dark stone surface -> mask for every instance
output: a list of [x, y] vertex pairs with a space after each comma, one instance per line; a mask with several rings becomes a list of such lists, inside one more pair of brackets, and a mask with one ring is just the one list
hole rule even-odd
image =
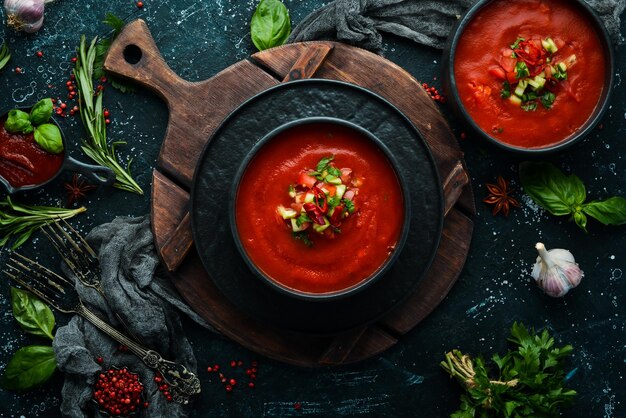
[[[197, 249], [209, 274], [213, 276], [218, 287], [232, 302], [253, 317], [291, 330], [323, 334], [342, 332], [372, 321], [384, 314], [410, 294], [430, 265], [436, 251], [442, 226], [442, 193], [435, 163], [424, 141], [404, 116], [387, 102], [365, 90], [344, 83], [322, 80], [305, 80], [288, 84], [284, 84], [262, 93], [244, 105], [228, 118], [208, 144], [198, 168], [192, 193], [192, 220], [195, 237], [214, 237], [210, 240], [195, 239]], [[272, 289], [256, 277], [242, 259], [234, 241], [229, 222], [229, 208], [223, 198], [230, 195], [237, 173], [253, 146], [266, 135], [284, 125], [308, 117], [332, 117], [358, 125], [377, 137], [391, 151], [410, 192], [410, 206], [412, 211], [406, 244], [388, 273], [361, 292], [350, 297], [325, 301], [306, 301], [287, 296]]]
[[[575, 371], [569, 385], [580, 392], [575, 406], [564, 413], [567, 417], [626, 416], [626, 395], [622, 387], [626, 366], [625, 308], [626, 228], [604, 227], [591, 221], [587, 235], [570, 222], [546, 214], [518, 192], [524, 206], [507, 218], [491, 216], [490, 208], [480, 203], [470, 256], [457, 284], [436, 311], [392, 349], [377, 358], [350, 367], [310, 370], [297, 368], [262, 359], [222, 337], [211, 334], [185, 321], [200, 365], [218, 364], [240, 382], [234, 393], [228, 395], [215, 375], [199, 371], [204, 391], [193, 407], [192, 416], [356, 415], [441, 417], [449, 415], [458, 405], [459, 388], [437, 366], [445, 351], [456, 347], [473, 354], [505, 351], [509, 327], [517, 320], [538, 328], [548, 328], [560, 343], [573, 344], [575, 350], [570, 369]], [[107, 11], [129, 19], [140, 16], [146, 20], [165, 58], [173, 70], [188, 80], [203, 80], [253, 52], [247, 26], [256, 1], [145, 0], [141, 11], [129, 0], [98, 1], [86, 0], [79, 2], [61, 1], [47, 6], [45, 27], [36, 35], [22, 35], [3, 28], [2, 37], [9, 40], [14, 59], [0, 74], [0, 109], [22, 106], [48, 96], [65, 97], [71, 57], [82, 33], [92, 36], [108, 31], [100, 22]], [[579, 176], [586, 184], [590, 199], [626, 194], [626, 144], [624, 140], [626, 92], [622, 82], [626, 53], [624, 46], [617, 49], [616, 85], [611, 106], [602, 123], [588, 138], [570, 149], [546, 159]], [[149, 197], [151, 173], [167, 123], [167, 110], [160, 100], [145, 90], [127, 96], [107, 88], [105, 101], [112, 114], [109, 137], [129, 142], [119, 150], [124, 157], [134, 157], [133, 172]], [[570, 248], [586, 274], [580, 286], [563, 299], [551, 299], [540, 292], [528, 276], [536, 256], [533, 243], [541, 240], [550, 248]], [[519, 157], [498, 151], [473, 137], [461, 140], [478, 200], [485, 195], [485, 185], [499, 175], [515, 181]], [[73, 222], [84, 232], [119, 215], [140, 215], [149, 211], [149, 198], [111, 190], [98, 190], [84, 202], [90, 211]], [[0, 390], [0, 411], [4, 416], [57, 417], [62, 377], [58, 375], [42, 387], [22, 394]], [[440, 53], [388, 36], [384, 54], [422, 81], [440, 87]], [[22, 333], [10, 314], [8, 285], [3, 277], [0, 305], [1, 370], [19, 346], [46, 342]], [[61, 178], [40, 191], [22, 199], [42, 204], [55, 204], [64, 200]], [[260, 360], [256, 389], [249, 389], [243, 370], [230, 371], [230, 359]], [[86, 160], [78, 148], [83, 132], [77, 119], [61, 121], [72, 145], [72, 156]], [[54, 263], [43, 239], [37, 238], [22, 251], [47, 263]], [[286, 0], [295, 23], [322, 2]], [[464, 130], [457, 120], [449, 119], [458, 134]], [[6, 260], [7, 250], [1, 250], [0, 265]], [[198, 103], [209, 111], [214, 103]], [[25, 70], [21, 75], [11, 70], [19, 66]], [[69, 318], [56, 314], [60, 324]], [[45, 55], [40, 59], [35, 55], [40, 49]], [[300, 401], [300, 411], [293, 408]]]

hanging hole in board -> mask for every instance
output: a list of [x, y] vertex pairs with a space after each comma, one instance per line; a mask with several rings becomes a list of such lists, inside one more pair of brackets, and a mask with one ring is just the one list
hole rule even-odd
[[133, 44], [126, 46], [123, 53], [125, 61], [130, 64], [133, 65], [137, 64], [141, 59], [142, 57], [142, 53], [141, 49], [137, 46]]

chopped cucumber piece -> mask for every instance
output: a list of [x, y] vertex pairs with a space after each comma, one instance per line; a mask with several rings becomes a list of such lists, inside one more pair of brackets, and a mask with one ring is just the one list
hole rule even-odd
[[338, 185], [342, 184], [342, 182], [340, 178], [330, 174], [328, 174], [325, 178], [325, 180], [326, 182], [331, 184]]
[[566, 72], [567, 70], [567, 65], [563, 62], [561, 62], [557, 64], [558, 68], [561, 72]]
[[290, 185], [288, 191], [288, 193], [291, 198], [295, 198], [296, 197], [296, 193], [294, 185]]
[[315, 224], [314, 222], [313, 226], [314, 230], [319, 233], [321, 233], [327, 229], [330, 225], [330, 223], [326, 217], [324, 217], [325, 224], [323, 225]]
[[347, 186], [343, 184], [339, 184], [341, 185], [337, 185], [336, 190], [336, 196], [340, 199], [342, 198], [345, 193], [347, 189]]
[[315, 196], [313, 193], [307, 192], [305, 195], [304, 199], [304, 203], [313, 203]]
[[553, 39], [549, 38], [545, 38], [547, 39], [541, 41], [543, 48], [548, 52], [552, 54], [558, 51], [558, 49]]
[[296, 218], [298, 214], [296, 211], [290, 208], [285, 208], [285, 207], [281, 205], [277, 207], [278, 212], [283, 219], [289, 219]]
[[526, 88], [528, 85], [528, 81], [525, 79], [521, 80], [520, 80], [514, 92], [515, 95], [519, 97], [522, 97]]
[[546, 81], [545, 78], [539, 77], [541, 76], [536, 76], [534, 79], [528, 80], [528, 84], [536, 91], [542, 89], [544, 86]]
[[305, 225], [303, 224], [300, 226], [299, 227], [297, 223], [295, 218], [290, 219], [290, 220], [293, 232], [299, 232], [304, 230], [303, 226]]
[[511, 95], [509, 99], [514, 105], [520, 106], [522, 102], [521, 98], [515, 95]]

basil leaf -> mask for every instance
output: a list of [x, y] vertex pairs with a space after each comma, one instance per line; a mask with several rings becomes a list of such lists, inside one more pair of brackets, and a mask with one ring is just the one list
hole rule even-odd
[[280, 45], [284, 44], [291, 32], [291, 24], [288, 11], [284, 4], [278, 0], [261, 0], [256, 9], [251, 21], [251, 37], [254, 44], [257, 48], [260, 51]]
[[613, 197], [603, 201], [595, 201], [584, 205], [582, 209], [586, 214], [594, 218], [605, 225], [621, 225], [626, 224], [626, 200], [622, 197]]
[[53, 154], [60, 154], [64, 148], [60, 130], [56, 125], [47, 123], [39, 126], [35, 129], [34, 136], [35, 140], [40, 147], [46, 151]]
[[54, 352], [52, 346], [26, 346], [18, 350], [9, 362], [5, 370], [2, 380], [2, 385], [4, 389], [19, 390], [28, 389], [44, 382], [50, 378], [56, 369], [57, 364]]
[[586, 226], [587, 224], [587, 218], [584, 213], [580, 211], [576, 211], [574, 214], [574, 220], [577, 225], [586, 232], [587, 232]]
[[555, 166], [549, 163], [544, 163], [522, 162], [519, 167], [519, 174], [521, 183], [524, 190], [536, 203], [554, 215], [567, 215], [577, 211], [578, 207], [583, 204], [586, 199], [586, 193], [585, 186], [578, 177], [574, 175], [566, 176]]
[[52, 312], [48, 306], [38, 298], [26, 291], [11, 286], [11, 298], [13, 314], [15, 318], [23, 330], [32, 334], [50, 338], [52, 341], [54, 338], [52, 333], [55, 323], [55, 318]]
[[36, 103], [31, 110], [29, 118], [31, 123], [34, 125], [39, 125], [44, 124], [49, 121], [52, 115], [53, 111], [53, 105], [51, 99], [45, 98]]
[[29, 119], [29, 115], [23, 111], [16, 109], [14, 109], [9, 111], [7, 119], [4, 125], [7, 132], [14, 133], [22, 133], [27, 134], [33, 132], [33, 127]]

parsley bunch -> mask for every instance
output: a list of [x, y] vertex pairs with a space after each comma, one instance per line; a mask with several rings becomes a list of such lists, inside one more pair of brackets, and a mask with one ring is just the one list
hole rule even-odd
[[512, 326], [510, 341], [516, 346], [516, 350], [510, 350], [502, 358], [497, 353], [491, 357], [497, 369], [497, 374], [495, 378], [490, 377], [485, 362], [482, 358], [473, 359], [457, 350], [447, 353], [444, 361], [440, 363], [443, 369], [462, 384], [467, 392], [461, 395], [461, 404], [459, 410], [452, 414], [451, 418], [496, 417], [558, 417], [560, 407], [570, 404], [576, 395], [575, 391], [564, 387], [564, 364], [573, 349], [570, 345], [555, 347], [554, 340], [545, 329], [540, 335], [531, 330], [530, 334], [525, 326], [516, 322]]

